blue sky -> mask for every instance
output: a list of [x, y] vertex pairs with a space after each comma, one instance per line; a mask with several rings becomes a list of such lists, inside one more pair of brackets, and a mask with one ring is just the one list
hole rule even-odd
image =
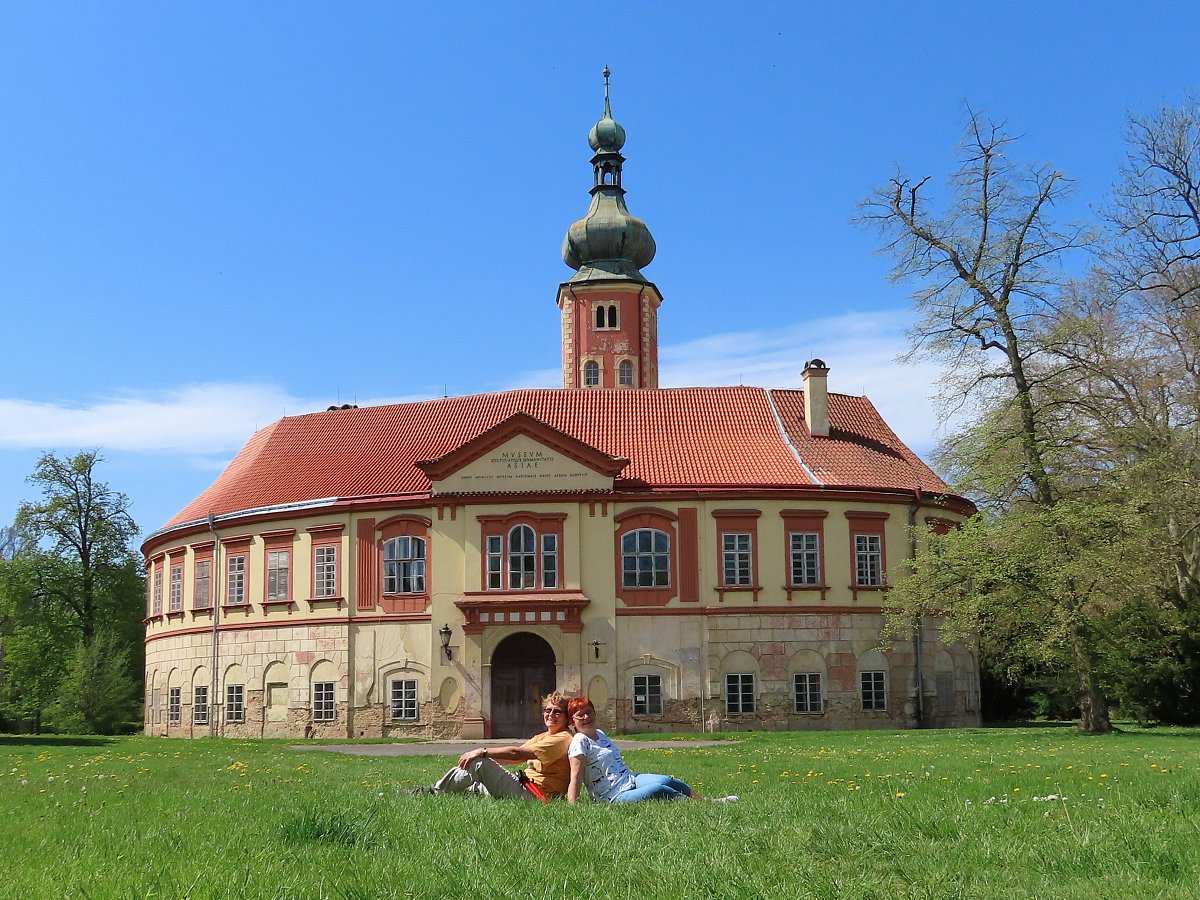
[[830, 390], [870, 396], [902, 437], [923, 454], [937, 441], [929, 366], [901, 367], [909, 288], [890, 284], [873, 234], [850, 223], [858, 201], [902, 166], [918, 175], [949, 173], [967, 101], [1024, 135], [1017, 156], [1053, 164], [1076, 181], [1077, 194], [1062, 216], [1076, 219], [1104, 200], [1121, 160], [1125, 116], [1172, 104], [1200, 87], [1200, 71], [1181, 31], [1195, 17], [1193, 4], [1041, 3], [718, 4], [700, 3], [9, 3], [0, 6], [0, 524], [11, 521], [39, 452], [97, 447], [106, 458], [101, 477], [129, 495], [144, 534], [158, 527], [210, 483], [253, 431], [281, 417], [344, 402], [368, 403], [559, 384], [560, 354], [556, 286], [571, 273], [558, 255], [566, 227], [586, 211], [591, 177], [586, 132], [602, 112], [601, 68], [611, 66], [613, 115], [627, 129], [625, 184], [630, 210], [650, 225], [659, 253], [646, 272], [666, 297], [660, 314], [663, 384], [798, 385], [804, 360], [815, 355], [831, 364]]

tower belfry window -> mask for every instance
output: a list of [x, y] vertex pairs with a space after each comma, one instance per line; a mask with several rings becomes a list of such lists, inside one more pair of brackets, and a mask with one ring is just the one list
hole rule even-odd
[[594, 321], [596, 330], [615, 330], [619, 328], [619, 318], [618, 305], [615, 303], [599, 303], [594, 308]]

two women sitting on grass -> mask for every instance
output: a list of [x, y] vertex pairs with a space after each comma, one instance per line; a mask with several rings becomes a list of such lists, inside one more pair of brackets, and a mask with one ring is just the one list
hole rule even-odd
[[[469, 793], [499, 798], [550, 800], [565, 794], [569, 803], [576, 803], [584, 787], [593, 801], [627, 803], [650, 799], [705, 799], [684, 782], [667, 775], [631, 773], [609, 737], [595, 727], [595, 708], [586, 696], [569, 700], [557, 690], [543, 698], [542, 709], [546, 730], [520, 745], [474, 749], [463, 754], [456, 765], [432, 786], [412, 789], [412, 795], [462, 794]], [[529, 762], [528, 767], [517, 774], [499, 764]], [[737, 796], [719, 798], [718, 802], [737, 801]], [[569, 721], [576, 728], [574, 736], [568, 729]]]
[[[499, 798], [534, 799], [550, 800], [567, 792], [570, 774], [567, 752], [572, 736], [568, 730], [567, 697], [555, 690], [542, 700], [543, 721], [547, 729], [521, 745], [475, 749], [463, 754], [456, 765], [432, 786], [415, 788], [411, 794], [471, 793]], [[528, 767], [518, 774], [499, 764], [529, 762]]]
[[[569, 701], [568, 710], [575, 733], [569, 745], [570, 779], [566, 795], [569, 803], [576, 803], [583, 787], [594, 802], [627, 803], [653, 799], [705, 799], [684, 782], [669, 775], [632, 773], [624, 762], [621, 753], [604, 732], [595, 727], [595, 707], [587, 697], [577, 697]], [[735, 796], [719, 797], [717, 802], [733, 802], [739, 799]]]

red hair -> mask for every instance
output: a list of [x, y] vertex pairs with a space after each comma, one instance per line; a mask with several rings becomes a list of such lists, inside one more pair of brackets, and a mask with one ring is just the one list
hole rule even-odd
[[568, 703], [567, 710], [568, 717], [572, 717], [578, 712], [585, 709], [590, 708], [594, 711], [594, 704], [585, 696], [572, 698]]

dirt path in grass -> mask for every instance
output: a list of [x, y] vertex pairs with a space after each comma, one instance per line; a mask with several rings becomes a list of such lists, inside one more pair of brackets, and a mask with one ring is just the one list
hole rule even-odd
[[[292, 749], [335, 752], [363, 756], [416, 756], [433, 755], [458, 756], [470, 749], [485, 746], [504, 746], [521, 743], [519, 739], [489, 739], [469, 741], [435, 741], [388, 744], [383, 743], [363, 744], [294, 744]], [[614, 743], [623, 751], [645, 749], [679, 749], [729, 745], [739, 742], [726, 740], [629, 740], [615, 739]]]

